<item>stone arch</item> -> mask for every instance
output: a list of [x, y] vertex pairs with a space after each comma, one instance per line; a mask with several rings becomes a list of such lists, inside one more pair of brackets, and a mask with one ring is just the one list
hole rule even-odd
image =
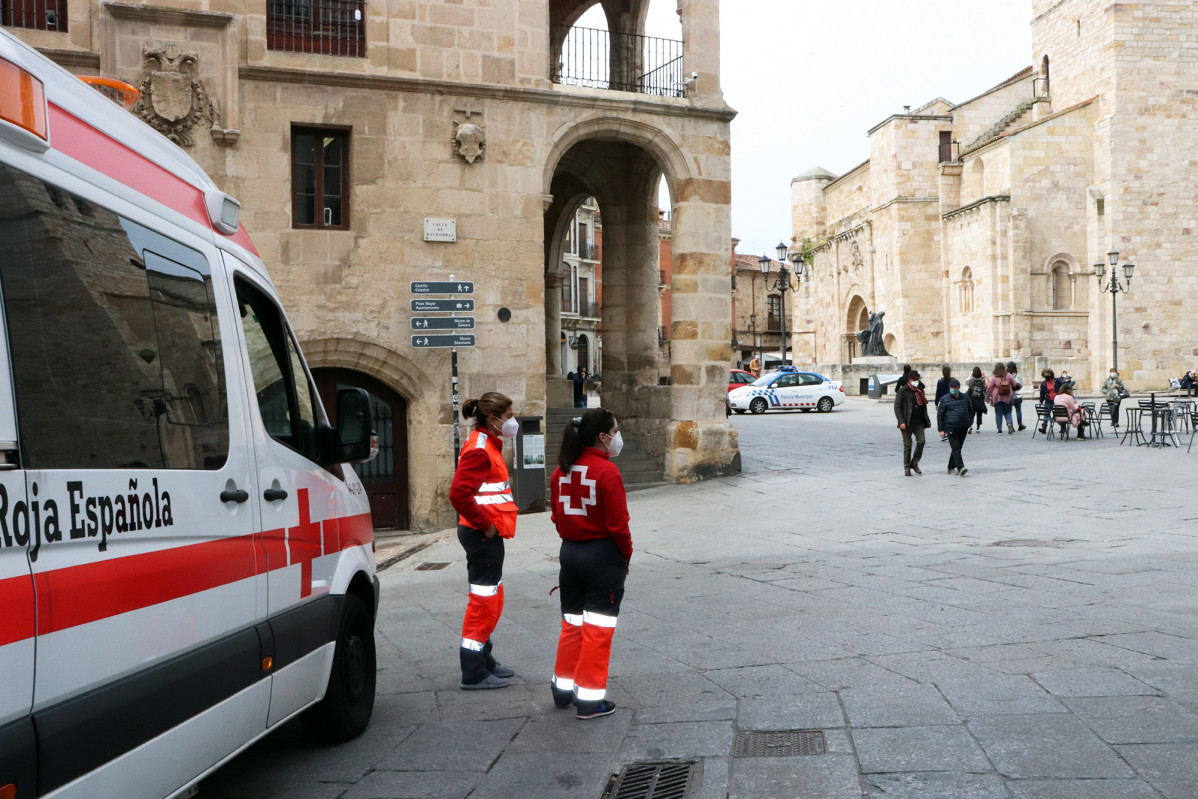
[[340, 368], [359, 372], [375, 378], [412, 404], [426, 399], [426, 386], [433, 385], [433, 379], [405, 356], [393, 350], [374, 343], [361, 341], [356, 339], [331, 337], [302, 341], [301, 346], [310, 368]]
[[851, 333], [855, 335], [858, 331], [863, 330], [868, 324], [868, 309], [864, 299], [856, 293], [852, 295], [846, 308], [846, 316], [845, 333]]
[[974, 291], [975, 287], [971, 267], [966, 266], [962, 269], [958, 285], [959, 313], [971, 313], [974, 309]]
[[638, 121], [602, 116], [560, 128], [551, 138], [551, 146], [545, 162], [542, 185], [544, 195], [552, 195], [554, 179], [564, 158], [576, 145], [589, 140], [623, 142], [637, 146], [652, 155], [667, 182], [672, 202], [676, 204], [686, 199], [681, 193], [681, 189], [692, 177], [686, 158], [675, 141], [660, 129]]
[[892, 333], [886, 333], [883, 338], [884, 346], [887, 352], [893, 356], [898, 357], [899, 349], [896, 336]]
[[971, 202], [985, 196], [985, 164], [983, 158], [977, 157], [972, 160], [967, 174], [965, 191], [962, 202]]
[[[1049, 57], [1046, 53], [1041, 60], [1039, 72], [1040, 91], [1039, 94], [1046, 97], [1050, 96], [1050, 61]], [[1080, 21], [1078, 24], [1080, 29]]]

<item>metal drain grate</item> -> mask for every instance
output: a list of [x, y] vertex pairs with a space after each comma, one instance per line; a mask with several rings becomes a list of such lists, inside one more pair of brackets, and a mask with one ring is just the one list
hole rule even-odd
[[822, 731], [786, 731], [742, 732], [737, 734], [734, 744], [733, 757], [780, 757], [826, 755], [826, 741]]
[[415, 567], [418, 570], [427, 571], [444, 569], [452, 564], [449, 562], [425, 562]]
[[600, 799], [686, 799], [691, 796], [692, 789], [698, 784], [701, 771], [696, 761], [649, 761], [630, 764], [611, 777]]

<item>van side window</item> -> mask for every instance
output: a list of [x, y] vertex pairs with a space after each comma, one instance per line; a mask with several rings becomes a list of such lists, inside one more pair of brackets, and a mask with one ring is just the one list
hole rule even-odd
[[314, 390], [303, 367], [294, 338], [278, 305], [243, 279], [236, 279], [236, 291], [255, 392], [265, 429], [271, 437], [314, 461], [319, 459], [318, 428]]
[[0, 289], [8, 325], [22, 461], [26, 468], [118, 469], [123, 468], [219, 469], [228, 458], [229, 432], [221, 344], [210, 267], [203, 255], [87, 200], [0, 163]]

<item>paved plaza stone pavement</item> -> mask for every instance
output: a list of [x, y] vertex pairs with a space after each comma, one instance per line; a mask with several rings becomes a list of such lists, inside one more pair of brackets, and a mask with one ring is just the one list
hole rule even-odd
[[[446, 532], [420, 541], [432, 544], [381, 572], [378, 696], [372, 725], [361, 738], [335, 749], [310, 745], [292, 722], [202, 783], [201, 797], [312, 799], [525, 799], [599, 799], [611, 775], [638, 761], [692, 759], [701, 767], [692, 796], [704, 799], [1193, 799], [1198, 796], [1198, 496], [1198, 453], [1120, 446], [1115, 438], [1069, 442], [995, 433], [992, 414], [964, 446], [967, 477], [946, 475], [948, 449], [930, 430], [922, 477], [903, 477], [900, 440], [889, 403], [852, 398], [833, 412], [737, 416], [744, 471], [740, 476], [634, 492], [629, 499], [635, 550], [614, 645], [608, 695], [619, 704], [615, 715], [585, 722], [554, 706], [548, 689], [559, 623], [555, 594], [558, 541], [547, 514], [524, 516], [507, 550], [505, 612], [493, 638], [497, 657], [520, 675], [505, 690], [461, 692], [456, 651], [466, 596], [464, 560], [455, 538]], [[821, 730], [826, 754], [783, 757], [732, 757], [738, 732]]]

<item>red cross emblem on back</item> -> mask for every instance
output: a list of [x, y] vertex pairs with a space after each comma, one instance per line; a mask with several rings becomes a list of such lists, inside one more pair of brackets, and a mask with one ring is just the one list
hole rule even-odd
[[596, 481], [587, 478], [588, 466], [574, 466], [568, 475], [559, 477], [558, 486], [558, 500], [565, 515], [588, 516], [587, 507], [596, 505]]

